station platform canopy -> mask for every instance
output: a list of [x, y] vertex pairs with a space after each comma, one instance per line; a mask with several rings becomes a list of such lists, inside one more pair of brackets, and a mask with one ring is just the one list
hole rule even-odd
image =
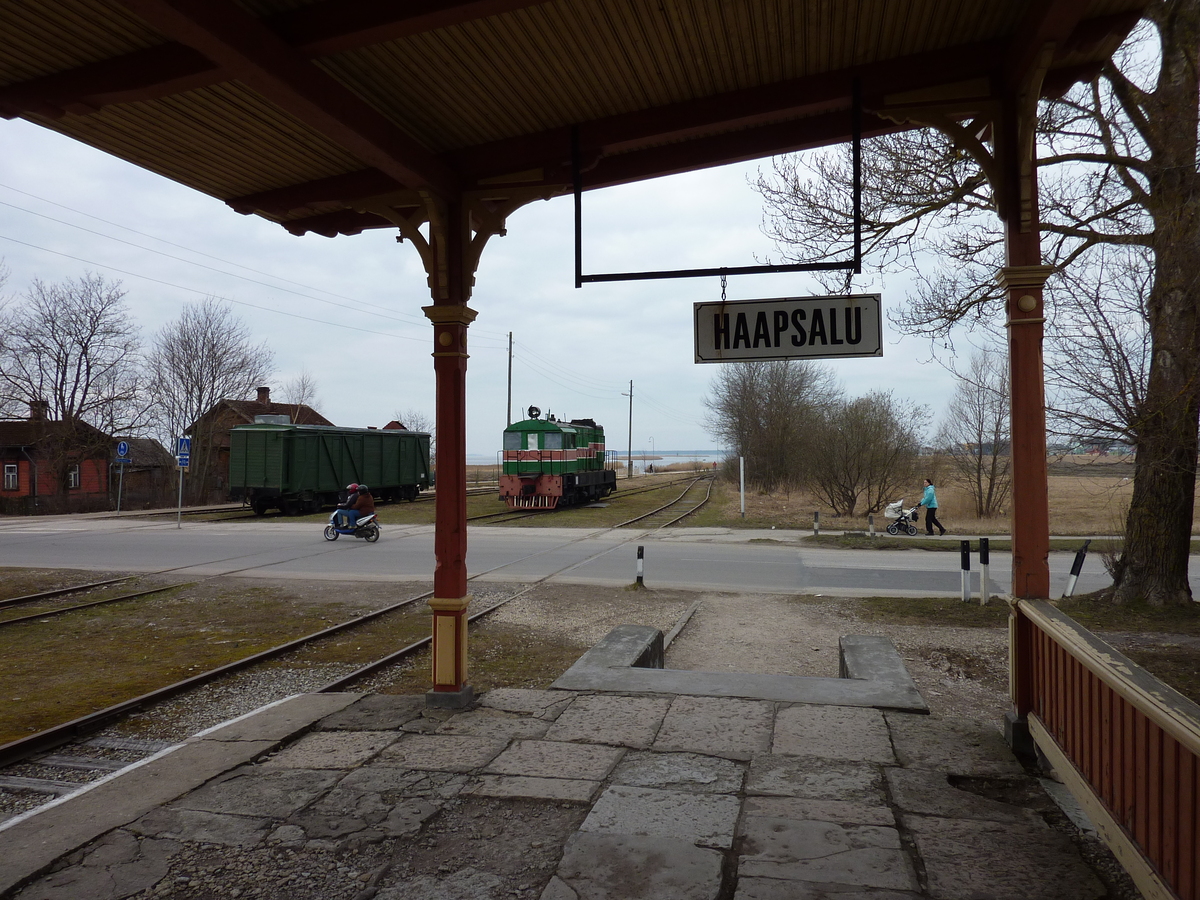
[[572, 185], [572, 136], [576, 136], [582, 187], [587, 190], [845, 141], [857, 81], [864, 138], [929, 122], [922, 110], [957, 121], [976, 120], [1026, 82], [1050, 96], [1094, 75], [1138, 20], [1142, 0], [407, 0], [120, 0], [39, 0], [0, 4], [0, 116], [25, 118], [224, 201], [240, 213], [262, 215], [296, 234], [351, 235], [373, 227], [416, 227], [428, 221], [429, 195], [503, 199], [507, 206], [568, 192]]

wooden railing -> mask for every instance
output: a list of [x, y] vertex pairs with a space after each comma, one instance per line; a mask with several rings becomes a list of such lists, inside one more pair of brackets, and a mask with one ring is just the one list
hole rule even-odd
[[1161, 682], [1047, 602], [1022, 600], [1013, 602], [1011, 620], [1011, 681], [1015, 715], [1027, 722], [1033, 740], [1087, 812], [1112, 850], [1148, 900], [1200, 900], [1200, 707]]

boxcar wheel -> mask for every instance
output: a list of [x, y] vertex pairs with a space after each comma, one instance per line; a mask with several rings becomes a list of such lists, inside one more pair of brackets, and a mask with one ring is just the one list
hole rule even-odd
[[323, 533], [326, 540], [331, 541], [335, 541], [338, 539], [339, 535], [337, 531], [333, 525], [327, 525], [325, 528]]
[[322, 506], [321, 500], [314, 498], [306, 502], [306, 512], [312, 514], [319, 513]]
[[267, 505], [265, 501], [261, 500], [255, 500], [252, 504], [252, 510], [256, 516], [265, 516], [267, 509]]
[[364, 536], [365, 540], [372, 543], [378, 541], [380, 537], [380, 530], [378, 526], [372, 525], [367, 530]]
[[898, 526], [894, 523], [887, 525], [886, 530], [888, 534], [893, 535], [898, 535]]

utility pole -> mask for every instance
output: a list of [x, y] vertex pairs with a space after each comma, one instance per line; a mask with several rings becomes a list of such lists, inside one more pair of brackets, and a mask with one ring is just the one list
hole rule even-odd
[[627, 478], [631, 478], [633, 474], [632, 457], [632, 414], [633, 392], [633, 382], [631, 379], [630, 384], [630, 389], [628, 394], [622, 394], [629, 397], [629, 423], [627, 461], [628, 470], [627, 471]]
[[509, 331], [508, 362], [508, 385], [506, 422], [507, 426], [512, 424], [511, 415], [512, 373], [512, 362], [513, 334]]

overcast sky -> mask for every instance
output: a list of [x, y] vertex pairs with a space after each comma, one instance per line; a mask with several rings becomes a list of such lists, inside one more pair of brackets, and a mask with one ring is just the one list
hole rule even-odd
[[[296, 237], [262, 218], [240, 215], [214, 199], [27, 122], [0, 120], [0, 256], [12, 273], [5, 292], [19, 296], [35, 277], [51, 283], [91, 271], [123, 282], [127, 303], [147, 342], [187, 304], [211, 294], [225, 299], [275, 355], [274, 390], [307, 368], [317, 380], [319, 411], [337, 425], [383, 426], [397, 411], [418, 410], [432, 420], [434, 409], [431, 327], [419, 309], [431, 301], [415, 248], [395, 242], [395, 230], [370, 231], [356, 237]], [[485, 458], [499, 449], [506, 413], [508, 331], [514, 333], [513, 418], [531, 404], [562, 418], [591, 417], [605, 427], [609, 449], [625, 449], [629, 440], [629, 381], [634, 381], [632, 442], [635, 454], [642, 450], [700, 450], [719, 446], [703, 427], [704, 400], [717, 367], [693, 364], [692, 303], [721, 298], [717, 278], [573, 286], [572, 200], [565, 197], [526, 206], [509, 219], [507, 237], [492, 237], [482, 257], [470, 306], [480, 313], [469, 334], [467, 454]], [[761, 230], [761, 198], [748, 184], [761, 163], [731, 166], [584, 194], [584, 272], [750, 265], [779, 255]], [[934, 422], [951, 397], [954, 380], [929, 357], [924, 341], [900, 338], [886, 323], [886, 311], [904, 302], [906, 277], [861, 278], [854, 290], [881, 291], [885, 312], [884, 358], [829, 361], [851, 396], [881, 388], [930, 407]], [[825, 293], [802, 273], [730, 278], [728, 299], [783, 297]]]

